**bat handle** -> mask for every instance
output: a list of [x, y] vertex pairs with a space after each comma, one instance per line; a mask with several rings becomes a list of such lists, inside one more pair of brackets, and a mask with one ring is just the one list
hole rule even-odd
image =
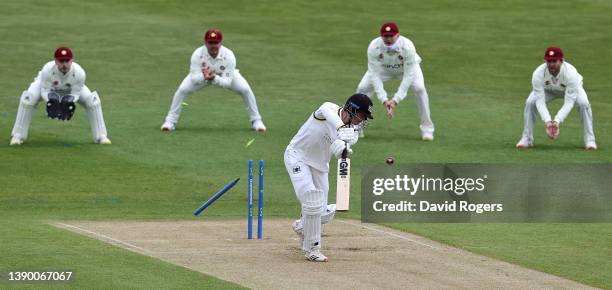
[[342, 158], [345, 159], [346, 159], [348, 154], [348, 150], [350, 149], [350, 145], [349, 143], [345, 143], [345, 148], [342, 153]]

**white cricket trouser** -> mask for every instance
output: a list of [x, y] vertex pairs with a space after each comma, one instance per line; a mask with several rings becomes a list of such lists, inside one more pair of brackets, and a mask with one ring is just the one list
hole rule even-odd
[[288, 148], [284, 154], [284, 162], [297, 196], [302, 206], [302, 213], [301, 222], [303, 225], [304, 238], [303, 251], [310, 251], [321, 248], [321, 216], [326, 212], [329, 186], [328, 176], [328, 172], [322, 172], [304, 163], [300, 153], [295, 150]]
[[[585, 144], [591, 142], [595, 142], [595, 137], [593, 129], [593, 119], [591, 107], [586, 92], [581, 86], [578, 90], [578, 95], [575, 103], [578, 107], [584, 131], [584, 136], [583, 136]], [[526, 101], [524, 113], [524, 128], [522, 136], [531, 140], [533, 140], [533, 130], [535, 121], [537, 117], [536, 115], [538, 112], [536, 104], [536, 96], [532, 91]], [[545, 101], [548, 103], [557, 98], [564, 98], [564, 94], [555, 94], [545, 91]]]
[[[27, 90], [23, 92], [21, 97], [15, 124], [12, 131], [11, 136], [19, 135], [23, 140], [27, 139], [33, 111], [37, 104], [43, 100], [41, 93], [41, 82], [38, 76], [36, 77]], [[92, 93], [88, 87], [84, 85], [78, 97], [77, 102], [85, 108], [92, 130], [92, 134], [94, 142], [99, 142], [101, 138], [107, 136], [106, 128], [102, 113], [101, 102], [97, 93], [95, 92]]]
[[[177, 123], [179, 119], [182, 108], [182, 104], [186, 98], [194, 92], [202, 88], [211, 85], [205, 81], [200, 84], [194, 83], [188, 74], [181, 83], [173, 97], [170, 109], [166, 118], [166, 122]], [[251, 122], [261, 119], [258, 109], [255, 96], [251, 88], [245, 78], [240, 74], [238, 70], [235, 70], [231, 85], [230, 85], [229, 89], [240, 94], [243, 98]]]
[[[433, 134], [434, 130], [434, 125], [430, 115], [429, 100], [428, 94], [425, 86], [424, 77], [420, 65], [416, 65], [414, 69], [413, 79], [409, 89], [414, 94], [416, 106], [421, 120], [420, 129], [422, 134], [427, 133]], [[361, 93], [373, 98], [374, 92], [374, 88], [371, 79], [371, 72], [366, 72], [359, 84], [357, 89], [357, 93]], [[390, 74], [382, 74], [380, 79], [384, 82], [393, 79], [401, 79], [401, 76], [394, 76]]]

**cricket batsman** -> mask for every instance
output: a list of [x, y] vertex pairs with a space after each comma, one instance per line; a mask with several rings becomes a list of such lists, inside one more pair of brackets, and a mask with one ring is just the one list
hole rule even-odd
[[294, 222], [293, 228], [302, 240], [302, 247], [307, 260], [319, 262], [325, 262], [329, 259], [320, 252], [321, 244], [321, 224], [331, 221], [335, 212], [334, 205], [327, 205], [329, 185], [328, 181], [329, 163], [332, 154], [339, 158], [345, 149], [349, 155], [353, 152], [347, 145], [351, 146], [357, 142], [358, 136], [354, 126], [364, 126], [368, 119], [372, 119], [372, 103], [369, 97], [363, 94], [354, 94], [346, 102], [343, 107], [329, 102], [324, 103], [308, 118], [288, 145], [284, 154], [284, 162], [297, 196], [301, 204], [301, 219]]
[[[416, 105], [421, 119], [420, 126], [422, 141], [433, 141], [434, 125], [430, 116], [429, 99], [425, 86], [423, 74], [420, 66], [421, 60], [411, 40], [400, 35], [398, 25], [392, 21], [383, 24], [380, 30], [380, 36], [371, 41], [367, 49], [368, 67], [367, 71], [358, 85], [357, 92], [372, 97], [374, 92], [386, 109], [390, 120], [394, 117], [396, 107], [407, 95], [408, 90], [411, 89], [415, 96]], [[392, 99], [388, 99], [383, 83], [392, 79], [398, 79], [402, 81]], [[364, 130], [359, 130], [362, 138]]]
[[74, 103], [79, 103], [85, 108], [92, 132], [94, 142], [100, 144], [112, 144], [107, 136], [107, 132], [103, 116], [100, 98], [97, 92], [93, 92], [85, 85], [86, 75], [84, 70], [80, 65], [73, 61], [73, 51], [67, 47], [58, 47], [54, 54], [54, 60], [45, 64], [27, 90], [22, 93], [15, 123], [11, 135], [10, 145], [21, 145], [27, 139], [34, 108], [43, 99], [46, 103], [46, 110], [49, 118], [67, 121], [71, 120], [76, 108]]
[[[544, 56], [545, 63], [537, 67], [532, 76], [532, 91], [526, 101], [524, 112], [524, 128], [522, 136], [516, 145], [517, 148], [529, 148], [534, 146], [533, 128], [536, 118], [537, 111], [545, 124], [546, 132], [550, 139], [556, 139], [559, 134], [559, 126], [566, 118], [573, 107], [577, 104], [584, 129], [584, 142], [586, 150], [596, 150], [597, 146], [593, 129], [593, 118], [590, 104], [583, 86], [583, 78], [574, 66], [564, 60], [564, 55], [562, 49], [557, 47], [550, 47], [546, 49]], [[552, 120], [546, 104], [557, 98], [564, 98], [564, 104]]]
[[184, 79], [178, 88], [173, 97], [170, 109], [164, 122], [161, 127], [161, 131], [173, 131], [180, 116], [183, 102], [189, 95], [196, 91], [205, 87], [213, 85], [229, 89], [242, 95], [250, 120], [252, 128], [259, 132], [265, 132], [266, 128], [259, 113], [254, 94], [245, 78], [241, 75], [236, 67], [236, 59], [232, 51], [221, 44], [223, 37], [221, 31], [214, 29], [209, 29], [204, 36], [204, 45], [196, 49], [193, 53], [191, 59], [190, 73]]

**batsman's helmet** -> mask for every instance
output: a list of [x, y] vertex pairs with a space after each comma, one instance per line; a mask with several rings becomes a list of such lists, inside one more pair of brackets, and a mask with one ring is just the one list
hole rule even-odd
[[366, 115], [366, 119], [373, 119], [372, 113], [372, 109], [373, 105], [371, 99], [367, 95], [358, 93], [351, 96], [346, 102], [344, 109], [352, 115], [357, 115], [358, 112], [362, 112]]

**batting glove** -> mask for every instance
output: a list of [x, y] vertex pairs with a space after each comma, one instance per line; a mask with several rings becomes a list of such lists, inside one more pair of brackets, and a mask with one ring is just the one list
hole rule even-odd
[[355, 136], [355, 131], [353, 128], [347, 127], [343, 127], [339, 129], [338, 130], [338, 139], [339, 139], [347, 143], [351, 143], [353, 140]]
[[[346, 142], [345, 142], [341, 140], [336, 140], [331, 144], [330, 149], [331, 153], [337, 158], [341, 158], [344, 150], [347, 149]], [[352, 154], [352, 149], [348, 149], [347, 152], [347, 156], [351, 154]]]

